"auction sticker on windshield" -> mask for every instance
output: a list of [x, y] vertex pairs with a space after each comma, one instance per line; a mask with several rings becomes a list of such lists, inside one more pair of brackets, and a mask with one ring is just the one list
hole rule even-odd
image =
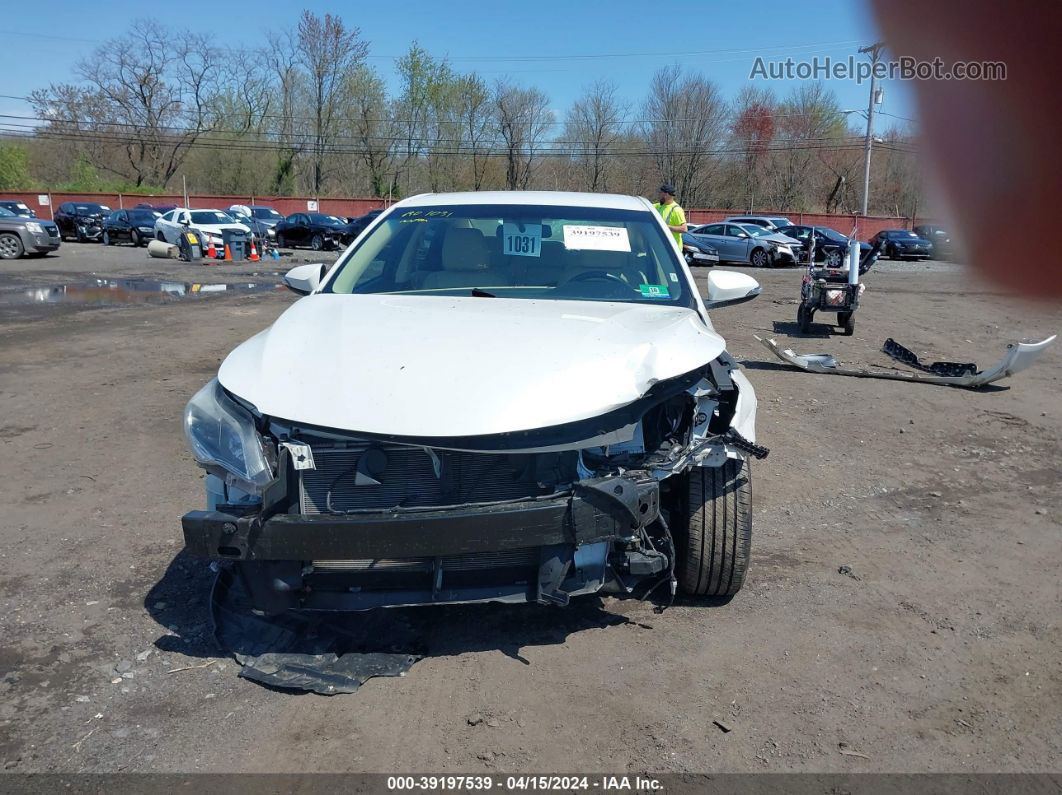
[[628, 230], [624, 227], [581, 225], [564, 225], [563, 230], [565, 248], [569, 250], [593, 250], [623, 252], [631, 252]]
[[669, 288], [665, 285], [658, 285], [642, 284], [638, 286], [640, 292], [643, 297], [652, 298], [669, 298]]
[[542, 228], [541, 224], [521, 224], [506, 222], [503, 226], [503, 251], [504, 255], [540, 257], [541, 248]]

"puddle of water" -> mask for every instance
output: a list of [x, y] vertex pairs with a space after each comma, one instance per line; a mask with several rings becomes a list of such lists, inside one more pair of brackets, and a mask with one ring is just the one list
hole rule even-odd
[[91, 281], [30, 288], [20, 288], [0, 291], [0, 305], [17, 306], [49, 304], [113, 305], [128, 304], [162, 303], [180, 299], [223, 294], [246, 294], [270, 292], [286, 289], [282, 285], [273, 283], [228, 283], [216, 284], [177, 282], [143, 279], [96, 279]]

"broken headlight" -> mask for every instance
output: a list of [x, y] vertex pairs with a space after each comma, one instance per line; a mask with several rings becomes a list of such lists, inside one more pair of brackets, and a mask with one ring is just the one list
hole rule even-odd
[[185, 432], [194, 456], [199, 464], [209, 471], [226, 476], [226, 480], [256, 494], [275, 477], [261, 439], [249, 413], [226, 395], [216, 377], [200, 390], [187, 404], [184, 417]]

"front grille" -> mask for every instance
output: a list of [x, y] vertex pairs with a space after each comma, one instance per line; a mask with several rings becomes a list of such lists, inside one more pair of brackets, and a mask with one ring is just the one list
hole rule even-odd
[[[524, 498], [552, 493], [556, 489], [540, 484], [545, 480], [557, 481], [556, 473], [562, 456], [558, 454], [524, 454], [516, 455], [443, 451], [401, 445], [358, 442], [342, 448], [313, 447], [316, 469], [299, 471], [299, 489], [300, 511], [305, 514], [393, 508], [421, 508]], [[361, 472], [361, 485], [357, 482], [359, 462], [371, 447], [383, 453], [374, 457], [383, 463]], [[366, 476], [380, 483], [373, 486]]]

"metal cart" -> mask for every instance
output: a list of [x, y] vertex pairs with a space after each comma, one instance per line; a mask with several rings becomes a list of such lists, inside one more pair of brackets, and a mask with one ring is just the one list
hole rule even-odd
[[849, 246], [850, 255], [847, 259], [849, 267], [845, 269], [816, 267], [813, 252], [809, 252], [807, 269], [801, 283], [801, 298], [797, 313], [797, 322], [800, 333], [808, 333], [816, 312], [835, 312], [837, 316], [836, 325], [841, 327], [843, 336], [851, 336], [854, 332], [854, 315], [858, 308], [860, 296], [864, 288], [858, 278], [869, 271], [876, 260], [881, 248], [880, 241], [855, 265], [852, 260], [858, 257], [859, 243], [853, 239]]

